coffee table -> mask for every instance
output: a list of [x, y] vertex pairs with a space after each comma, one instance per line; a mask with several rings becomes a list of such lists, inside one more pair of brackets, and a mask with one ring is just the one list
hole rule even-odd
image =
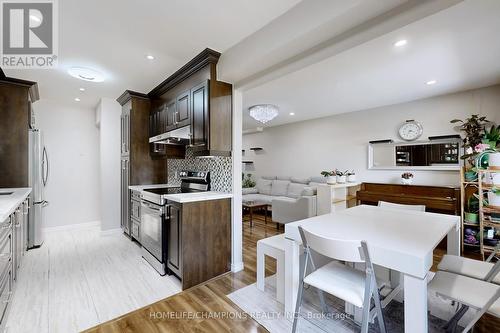
[[261, 202], [253, 201], [246, 201], [248, 202], [243, 202], [242, 205], [243, 209], [248, 209], [250, 216], [250, 227], [254, 226], [253, 225], [253, 211], [256, 209], [264, 209], [265, 213], [265, 224], [267, 224], [267, 212], [269, 204]]

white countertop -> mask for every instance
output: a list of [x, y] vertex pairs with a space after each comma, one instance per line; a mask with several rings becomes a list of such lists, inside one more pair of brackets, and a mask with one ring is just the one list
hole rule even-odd
[[174, 187], [178, 187], [181, 185], [179, 184], [148, 184], [150, 185], [147, 184], [143, 185], [139, 185], [129, 186], [129, 189], [132, 190], [137, 191], [141, 191], [147, 188], [155, 188]]
[[168, 200], [175, 201], [175, 202], [184, 203], [202, 201], [214, 200], [232, 198], [232, 193], [227, 193], [211, 191], [201, 192], [184, 193], [164, 195], [163, 197]]
[[28, 197], [31, 192], [31, 188], [0, 188], [0, 193], [13, 192], [12, 194], [8, 195], [0, 195], [0, 223], [6, 220], [24, 200]]

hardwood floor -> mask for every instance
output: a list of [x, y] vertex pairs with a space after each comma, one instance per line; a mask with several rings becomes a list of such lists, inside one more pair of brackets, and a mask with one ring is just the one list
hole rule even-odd
[[[256, 282], [256, 244], [259, 239], [272, 236], [283, 232], [282, 228], [278, 231], [275, 224], [271, 222], [264, 226], [264, 215], [254, 215], [254, 228], [249, 228], [247, 216], [243, 228], [243, 256], [245, 267], [243, 271], [236, 273], [229, 273], [206, 283], [170, 297], [85, 331], [86, 333], [151, 332], [266, 332], [265, 328], [249, 317], [230, 300], [226, 296], [234, 291]], [[490, 316], [484, 316], [476, 326], [474, 332], [500, 332], [500, 320]], [[275, 273], [275, 262], [269, 257], [266, 261], [266, 275]], [[438, 250], [434, 255], [434, 267], [444, 254], [444, 250]], [[207, 318], [209, 314], [225, 315], [231, 318]], [[193, 320], [184, 312], [191, 312], [191, 316], [198, 315]]]

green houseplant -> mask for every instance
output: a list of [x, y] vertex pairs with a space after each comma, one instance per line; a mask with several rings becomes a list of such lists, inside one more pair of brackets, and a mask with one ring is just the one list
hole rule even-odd
[[474, 150], [475, 147], [483, 142], [485, 127], [485, 125], [489, 123], [485, 116], [481, 116], [473, 113], [470, 117], [463, 120], [459, 119], [454, 119], [450, 121], [452, 124], [459, 123], [460, 125], [459, 129], [463, 132], [465, 136], [463, 137], [462, 141], [465, 152], [460, 158], [468, 162], [469, 167], [472, 167], [474, 163], [474, 157], [478, 154]]
[[468, 200], [467, 203], [466, 211], [464, 214], [464, 218], [466, 222], [475, 224], [478, 223], [479, 217], [478, 212], [479, 214], [479, 200], [475, 195], [471, 195]]
[[242, 187], [245, 188], [250, 188], [255, 187], [256, 183], [252, 178], [252, 175], [250, 174], [244, 175], [246, 174], [242, 173]]
[[342, 183], [340, 184], [346, 183], [346, 180], [348, 171], [341, 171], [337, 169], [335, 170], [336, 178], [337, 183]]
[[485, 127], [484, 131], [484, 135], [482, 141], [482, 143], [487, 144], [489, 145], [491, 149], [496, 149], [500, 144], [500, 125], [496, 126], [492, 125], [488, 131]]
[[327, 183], [330, 184], [335, 184], [336, 182], [336, 171], [323, 171], [322, 170], [321, 175], [327, 178]]

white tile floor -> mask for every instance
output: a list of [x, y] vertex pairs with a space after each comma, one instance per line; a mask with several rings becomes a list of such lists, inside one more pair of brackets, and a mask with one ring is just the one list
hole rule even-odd
[[97, 226], [82, 229], [66, 231], [53, 231], [46, 234], [45, 242], [41, 248], [28, 251], [24, 257], [6, 325], [6, 331], [10, 333], [35, 332], [39, 333], [58, 332], [64, 333], [80, 331], [180, 292], [180, 281], [172, 277], [162, 277], [141, 258], [139, 247], [121, 234], [101, 236]]

